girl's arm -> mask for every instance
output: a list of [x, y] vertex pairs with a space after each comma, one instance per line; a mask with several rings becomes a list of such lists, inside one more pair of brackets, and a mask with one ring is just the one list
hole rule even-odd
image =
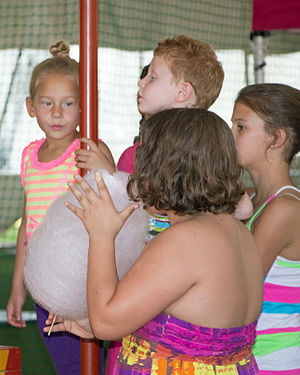
[[266, 276], [275, 260], [277, 256], [281, 254], [289, 248], [293, 241], [295, 226], [297, 229], [297, 224], [299, 221], [299, 215], [297, 215], [297, 207], [295, 207], [296, 202], [292, 199], [284, 197], [277, 197], [269, 203], [265, 208], [262, 214], [254, 222], [253, 228], [252, 232], [258, 245], [262, 258], [264, 270], [264, 276]]
[[[91, 326], [96, 337], [104, 339], [115, 340], [136, 330], [164, 310], [183, 295], [195, 282], [199, 271], [198, 267], [193, 268], [193, 258], [186, 247], [184, 236], [171, 228], [158, 238], [154, 239], [148, 244], [140, 258], [119, 283], [117, 275], [115, 257], [114, 240], [126, 219], [135, 209], [136, 205], [131, 205], [120, 213], [116, 211], [100, 174], [96, 172], [95, 175], [99, 190], [100, 198], [80, 176], [78, 181], [85, 194], [81, 193], [73, 184], [70, 188], [84, 209], [68, 204], [69, 208], [82, 220], [89, 234], [89, 245], [87, 287], [87, 301]], [[182, 256], [182, 250], [186, 252], [183, 260]]]
[[25, 260], [25, 255], [26, 247], [25, 243], [27, 239], [26, 236], [26, 213], [25, 209], [26, 205], [26, 197], [24, 193], [24, 206], [22, 219], [20, 227], [18, 233], [16, 251], [15, 265], [13, 278], [12, 285], [12, 289], [10, 297], [8, 301], [7, 308], [7, 319], [8, 323], [15, 327], [26, 327], [26, 322], [22, 318], [22, 308], [24, 304], [26, 297], [26, 289], [24, 285], [23, 275], [23, 271]]
[[89, 146], [89, 150], [83, 149], [79, 149], [75, 151], [76, 155], [75, 161], [78, 168], [83, 168], [89, 170], [98, 168], [102, 168], [106, 169], [110, 173], [115, 173], [116, 169], [113, 157], [110, 150], [107, 145], [103, 142], [98, 141], [98, 145], [90, 139], [85, 138], [81, 138], [80, 141], [85, 143]]

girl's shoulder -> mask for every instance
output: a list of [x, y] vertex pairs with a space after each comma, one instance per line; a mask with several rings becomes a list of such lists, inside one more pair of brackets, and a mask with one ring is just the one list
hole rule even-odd
[[22, 152], [21, 165], [21, 180], [24, 187], [24, 178], [26, 170], [28, 163], [29, 162], [36, 158], [37, 158], [37, 154], [39, 149], [45, 140], [45, 138], [41, 138], [43, 139], [33, 141], [28, 144], [23, 150]]
[[43, 139], [36, 140], [29, 143], [23, 150], [22, 154], [25, 155], [29, 153], [31, 153], [36, 152], [36, 154], [43, 143], [44, 143], [45, 139], [46, 138], [41, 138]]
[[282, 188], [273, 195], [256, 213], [260, 212], [256, 219], [254, 224], [258, 223], [262, 223], [265, 225], [277, 223], [279, 225], [286, 221], [290, 220], [291, 216], [300, 215], [300, 189], [293, 187], [287, 186]]
[[291, 238], [295, 232], [299, 232], [300, 228], [300, 194], [296, 190], [291, 194], [286, 194], [292, 190], [286, 190], [279, 194], [265, 206], [261, 214], [254, 223], [254, 234], [261, 234], [262, 238], [267, 236], [275, 238], [283, 238], [287, 239]]
[[287, 186], [287, 188], [281, 191], [266, 207], [266, 212], [269, 212], [269, 214], [274, 214], [275, 212], [279, 212], [282, 214], [280, 215], [296, 213], [300, 214], [299, 208], [300, 204], [300, 189], [294, 188], [288, 188]]
[[215, 248], [220, 244], [230, 241], [232, 232], [234, 234], [237, 230], [243, 232], [244, 225], [234, 218], [229, 214], [222, 214], [218, 215], [212, 214], [202, 214], [189, 217], [185, 220], [180, 220], [173, 224], [159, 235], [160, 238], [165, 241], [171, 241], [177, 247], [186, 246], [187, 244], [191, 247], [195, 247], [198, 252], [201, 248], [206, 250], [208, 247]]

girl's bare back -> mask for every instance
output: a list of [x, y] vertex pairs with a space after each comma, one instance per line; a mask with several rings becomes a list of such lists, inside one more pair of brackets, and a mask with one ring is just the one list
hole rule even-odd
[[167, 307], [165, 311], [179, 318], [199, 325], [220, 328], [227, 328], [241, 326], [255, 321], [260, 313], [263, 291], [263, 272], [258, 249], [252, 236], [243, 224], [228, 214], [215, 215], [206, 214], [193, 217], [181, 218], [159, 237], [154, 245], [160, 247], [164, 251], [166, 242], [171, 242], [173, 262], [179, 265], [176, 274], [171, 274], [182, 284], [188, 278], [191, 284], [190, 288], [179, 298]]

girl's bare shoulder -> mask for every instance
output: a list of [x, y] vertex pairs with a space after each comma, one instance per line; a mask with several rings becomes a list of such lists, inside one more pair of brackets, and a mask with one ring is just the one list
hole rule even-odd
[[223, 248], [225, 243], [231, 244], [230, 243], [237, 232], [241, 232], [243, 236], [249, 236], [248, 230], [244, 226], [239, 220], [234, 219], [232, 215], [226, 214], [215, 215], [213, 213], [193, 216], [185, 220], [180, 220], [171, 226], [157, 237], [160, 243], [165, 242], [172, 242], [176, 247], [189, 246], [191, 249], [196, 248], [198, 253], [202, 248], [205, 252], [208, 247], [215, 248], [221, 243]]
[[[263, 215], [266, 221], [277, 222], [283, 224], [286, 222], [290, 222], [293, 218], [297, 218], [300, 217], [300, 193], [296, 191], [288, 190], [282, 192], [269, 203], [264, 210]], [[300, 220], [299, 223], [300, 226]]]

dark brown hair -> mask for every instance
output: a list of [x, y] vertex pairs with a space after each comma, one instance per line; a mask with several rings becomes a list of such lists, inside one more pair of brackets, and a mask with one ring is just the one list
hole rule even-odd
[[177, 84], [182, 79], [193, 86], [197, 99], [194, 107], [208, 109], [214, 103], [218, 96], [222, 87], [224, 78], [224, 72], [221, 64], [218, 60], [214, 51], [210, 44], [182, 35], [173, 38], [169, 38], [159, 43], [154, 50], [154, 56], [162, 56], [167, 62]]
[[295, 155], [300, 151], [300, 90], [284, 84], [277, 84], [265, 83], [263, 84], [256, 84], [247, 86], [240, 91], [235, 102], [244, 104], [257, 114], [264, 122], [265, 130], [276, 139], [276, 129], [282, 129], [286, 131], [287, 140], [284, 157], [287, 163], [290, 163]]
[[158, 210], [166, 211], [171, 210], [179, 214], [194, 214], [202, 212], [221, 213], [232, 213], [244, 192], [244, 187], [240, 181], [241, 169], [237, 161], [236, 151], [232, 134], [229, 127], [219, 116], [206, 110], [192, 108], [178, 108], [163, 111], [154, 115], [146, 121], [142, 128], [142, 144], [137, 148], [135, 171], [129, 180], [127, 188], [130, 198], [136, 201], [141, 199], [146, 207], [154, 206]]

